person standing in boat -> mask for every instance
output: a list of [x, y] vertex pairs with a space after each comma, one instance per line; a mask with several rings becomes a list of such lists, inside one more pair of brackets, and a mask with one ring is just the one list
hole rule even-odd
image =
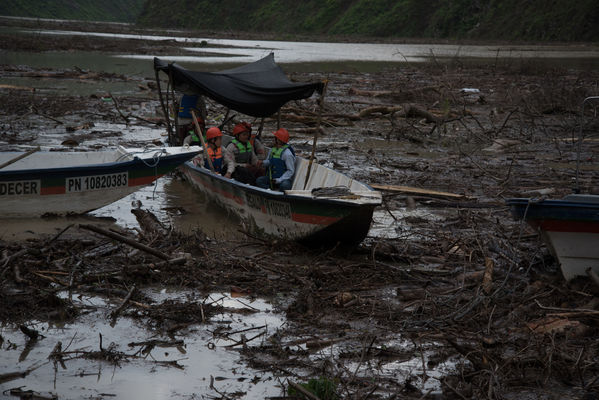
[[262, 162], [257, 157], [250, 139], [252, 128], [250, 124], [246, 122], [241, 122], [234, 127], [233, 132], [234, 139], [230, 142], [226, 148], [228, 152], [233, 154], [235, 162], [235, 168], [232, 177], [239, 182], [255, 185], [256, 176], [263, 175], [261, 172], [261, 166]]
[[181, 98], [177, 118], [177, 132], [179, 144], [184, 142], [184, 140], [190, 131], [194, 129], [191, 111], [193, 110], [197, 115], [204, 115], [201, 110], [205, 108], [203, 100], [201, 96], [197, 94], [186, 94], [184, 93]]
[[263, 163], [266, 168], [266, 175], [257, 178], [256, 185], [263, 188], [277, 189], [281, 191], [291, 190], [293, 182], [293, 177], [295, 173], [295, 153], [292, 147], [288, 144], [289, 140], [289, 133], [286, 129], [282, 128], [274, 132], [274, 146], [270, 151], [267, 158]]
[[210, 159], [214, 168], [214, 172], [230, 179], [232, 175], [235, 165], [234, 159], [232, 154], [222, 147], [222, 131], [217, 127], [211, 127], [206, 132], [206, 148], [204, 153], [194, 159], [195, 165], [201, 165], [210, 170], [210, 165], [206, 156], [210, 157]]

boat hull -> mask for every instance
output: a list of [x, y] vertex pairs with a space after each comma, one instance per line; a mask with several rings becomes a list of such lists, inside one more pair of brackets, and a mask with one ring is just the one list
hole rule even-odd
[[266, 190], [225, 178], [211, 173], [207, 170], [196, 166], [191, 162], [187, 162], [180, 167], [185, 177], [192, 185], [226, 210], [233, 212], [241, 221], [245, 229], [252, 234], [264, 237], [298, 241], [311, 245], [318, 244], [325, 245], [338, 243], [356, 244], [362, 241], [369, 231], [373, 212], [378, 203], [358, 204], [342, 200], [318, 199], [311, 197], [285, 194], [281, 192]]
[[527, 199], [509, 199], [507, 202], [516, 218], [522, 219], [541, 232], [543, 238], [554, 255], [558, 260], [563, 274], [566, 280], [570, 280], [578, 276], [586, 276], [588, 267], [599, 274], [599, 196], [585, 195], [573, 195], [557, 200], [534, 201]]
[[[0, 218], [30, 217], [52, 215], [81, 214], [105, 206], [130, 194], [175, 169], [184, 162], [194, 156], [199, 152], [187, 150], [164, 154], [156, 158], [152, 157], [135, 156], [123, 161], [84, 165], [74, 165], [65, 167], [10, 169], [0, 171]], [[67, 165], [70, 153], [55, 153], [57, 157], [63, 157]]]

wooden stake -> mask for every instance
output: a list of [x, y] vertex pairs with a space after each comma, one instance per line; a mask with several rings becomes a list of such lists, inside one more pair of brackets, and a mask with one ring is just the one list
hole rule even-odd
[[207, 147], [200, 127], [197, 121], [197, 118], [195, 113], [192, 109], [191, 111], [192, 117], [196, 132], [199, 136], [200, 140], [202, 144], [203, 152], [204, 156], [208, 162], [210, 168], [212, 173], [216, 173], [211, 159], [207, 151]]
[[7, 166], [12, 164], [40, 150], [39, 146], [26, 152], [0, 165], [0, 169], [2, 169]]
[[113, 239], [127, 244], [133, 247], [146, 252], [164, 260], [169, 260], [169, 256], [159, 251], [135, 241], [132, 239], [96, 226], [92, 225], [83, 224], [79, 224], [79, 228], [89, 230], [103, 235], [109, 237]]
[[425, 189], [405, 186], [391, 185], [374, 184], [370, 184], [371, 187], [375, 189], [387, 191], [398, 192], [428, 196], [437, 197], [444, 197], [454, 199], [464, 199], [469, 197], [463, 195], [444, 192]]

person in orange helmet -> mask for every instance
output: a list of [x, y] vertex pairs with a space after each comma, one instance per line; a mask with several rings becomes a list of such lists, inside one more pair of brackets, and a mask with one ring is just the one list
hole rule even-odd
[[[235, 167], [235, 163], [232, 154], [222, 147], [222, 139], [223, 135], [221, 131], [218, 127], [211, 127], [206, 132], [206, 147], [205, 152], [210, 158], [215, 172], [222, 175], [227, 178], [231, 178], [233, 171]], [[204, 166], [205, 168], [210, 169], [210, 165], [205, 155], [202, 155], [199, 164]]]
[[267, 159], [264, 160], [263, 164], [266, 168], [266, 175], [257, 178], [256, 185], [263, 188], [277, 189], [281, 191], [290, 190], [292, 187], [295, 170], [295, 152], [289, 144], [290, 135], [286, 129], [282, 128], [273, 133], [274, 137], [274, 146], [270, 151]]

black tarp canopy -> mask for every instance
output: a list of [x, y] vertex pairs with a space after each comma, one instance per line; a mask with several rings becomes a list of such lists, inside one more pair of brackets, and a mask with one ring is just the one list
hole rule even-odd
[[235, 68], [217, 72], [206, 72], [190, 71], [174, 63], [170, 64], [154, 57], [154, 67], [156, 71], [162, 71], [171, 77], [173, 86], [176, 90], [204, 95], [233, 110], [255, 117], [266, 117], [276, 113], [287, 101], [309, 98], [316, 90], [321, 94], [324, 86], [323, 82], [309, 83], [295, 83], [290, 81], [282, 70], [274, 61], [274, 53], [271, 54], [255, 62]]

